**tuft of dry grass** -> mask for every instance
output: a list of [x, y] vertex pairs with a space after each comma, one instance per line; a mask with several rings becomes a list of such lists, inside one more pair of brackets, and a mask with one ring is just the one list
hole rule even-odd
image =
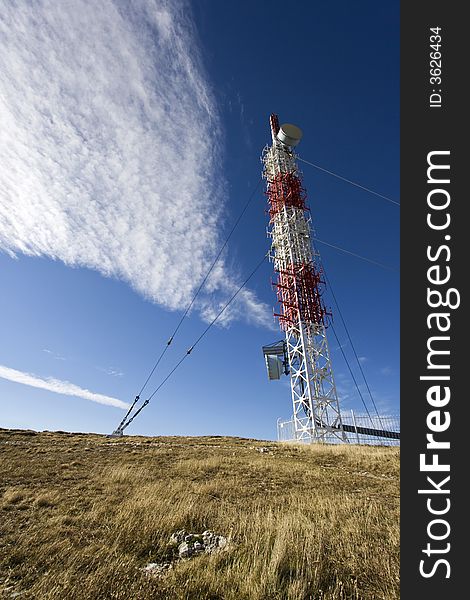
[[15, 505], [21, 503], [26, 497], [25, 491], [12, 487], [5, 489], [3, 496], [3, 505]]
[[[8, 595], [20, 591], [23, 599], [66, 600], [151, 600], [394, 600], [399, 598], [399, 448], [283, 445], [271, 442], [217, 437], [185, 438], [155, 438], [127, 437], [117, 440], [95, 435], [44, 432], [36, 434], [0, 430], [1, 461], [0, 518], [0, 591]], [[229, 538], [228, 548], [221, 553], [173, 562], [173, 568], [157, 579], [148, 578], [141, 570], [147, 563], [174, 560], [174, 550], [167, 544], [171, 534], [181, 528], [198, 534], [208, 528]]]
[[49, 493], [44, 493], [36, 497], [34, 501], [34, 505], [39, 508], [49, 508], [54, 506], [55, 504], [55, 495], [53, 495]]

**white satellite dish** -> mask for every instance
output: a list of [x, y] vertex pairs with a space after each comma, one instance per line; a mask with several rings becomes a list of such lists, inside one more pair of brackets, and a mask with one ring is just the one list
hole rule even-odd
[[285, 146], [293, 147], [297, 145], [301, 139], [303, 134], [300, 128], [292, 124], [286, 123], [281, 126], [277, 135], [278, 140], [282, 142]]

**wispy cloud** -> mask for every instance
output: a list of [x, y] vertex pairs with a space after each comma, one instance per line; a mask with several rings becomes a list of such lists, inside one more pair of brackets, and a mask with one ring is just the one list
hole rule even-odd
[[387, 376], [391, 374], [392, 374], [393, 371], [391, 367], [387, 366], [386, 366], [380, 369], [381, 376], [382, 375]]
[[[2, 51], [0, 55], [0, 112], [2, 116], [2, 143], [0, 147], [0, 248], [12, 256], [21, 253], [58, 259], [71, 266], [84, 266], [123, 280], [148, 299], [172, 310], [186, 307], [219, 247], [226, 185], [221, 172], [221, 129], [217, 108], [199, 56], [197, 35], [187, 15], [190, 7], [177, 0], [137, 0], [133, 2], [79, 0], [64, 2], [45, 0], [39, 3], [5, 1], [0, 16]], [[204, 315], [208, 305], [224, 301], [237, 281], [227, 263], [222, 263], [211, 279], [212, 290], [202, 297], [198, 308]], [[257, 323], [270, 324], [270, 309], [248, 292], [240, 295], [228, 318], [246, 317]]]
[[61, 360], [65, 362], [66, 358], [59, 354], [49, 349], [45, 348], [42, 351], [47, 354], [49, 355], [53, 358], [57, 360]]
[[98, 370], [107, 374], [108, 375], [115, 377], [123, 377], [124, 373], [120, 370], [113, 367], [101, 368], [103, 367], [97, 367]]
[[348, 340], [346, 340], [344, 341], [339, 343], [339, 345], [334, 346], [332, 349], [333, 352], [338, 351], [347, 347], [349, 343]]
[[42, 389], [60, 394], [72, 396], [123, 409], [127, 409], [129, 405], [121, 400], [101, 394], [92, 392], [67, 381], [63, 381], [52, 378], [42, 378], [30, 373], [20, 371], [1, 365], [0, 366], [0, 378], [14, 382]]

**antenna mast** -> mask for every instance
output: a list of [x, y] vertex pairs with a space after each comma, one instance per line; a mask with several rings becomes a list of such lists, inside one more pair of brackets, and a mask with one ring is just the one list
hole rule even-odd
[[[266, 180], [270, 219], [268, 234], [272, 239], [271, 258], [277, 278], [275, 285], [281, 310], [278, 316], [281, 329], [285, 332], [285, 352], [287, 356], [290, 375], [295, 438], [300, 441], [309, 442], [347, 441], [343, 428], [326, 333], [329, 314], [321, 297], [324, 283], [319, 265], [319, 255], [312, 248], [309, 209], [306, 204], [306, 196], [293, 149], [301, 139], [303, 132], [297, 127], [288, 123], [280, 127], [277, 115], [273, 114], [269, 117], [273, 144], [263, 150], [262, 161], [264, 165], [263, 176]], [[266, 361], [277, 359], [264, 347]]]

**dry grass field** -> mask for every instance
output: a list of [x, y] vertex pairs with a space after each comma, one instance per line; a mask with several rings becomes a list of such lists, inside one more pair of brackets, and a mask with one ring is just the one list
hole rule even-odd
[[[389, 600], [399, 599], [399, 448], [330, 446], [303, 447], [236, 438], [210, 437], [126, 437], [114, 440], [99, 435], [0, 430], [0, 597], [47, 600], [161, 600], [334, 600], [338, 599]], [[178, 561], [160, 578], [151, 578], [140, 570], [149, 562], [173, 561], [175, 552], [168, 544], [170, 534], [181, 529], [200, 533], [208, 529], [229, 538], [225, 550]]]

